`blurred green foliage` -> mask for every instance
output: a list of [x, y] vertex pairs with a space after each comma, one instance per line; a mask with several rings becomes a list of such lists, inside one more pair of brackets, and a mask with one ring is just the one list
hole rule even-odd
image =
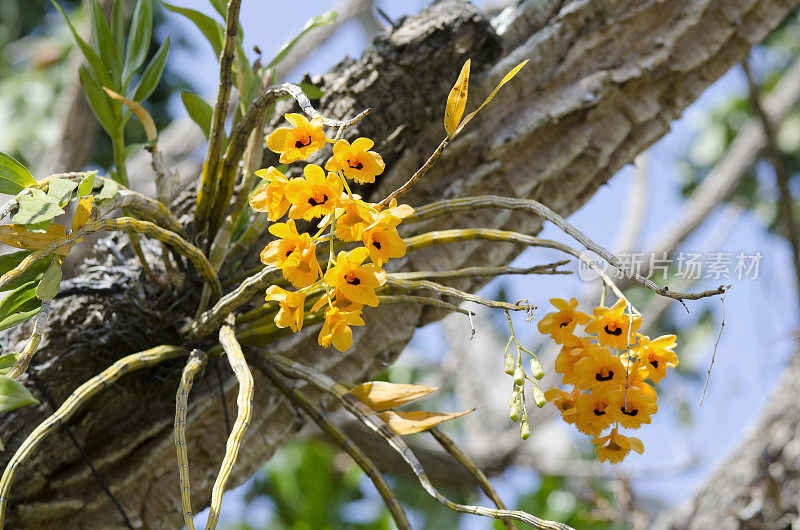
[[[45, 151], [59, 138], [61, 113], [65, 104], [64, 88], [77, 81], [78, 75], [70, 58], [74, 45], [68, 28], [49, 0], [0, 0], [0, 120], [0, 151], [11, 154], [31, 168], [43, 157]], [[164, 76], [146, 105], [160, 130], [174, 118], [168, 111], [167, 102], [172, 95], [190, 87], [187, 82], [172, 70], [168, 62]], [[87, 165], [107, 168], [112, 165], [111, 143], [98, 127], [92, 139], [91, 157]], [[80, 32], [88, 22], [88, 9], [78, 9], [82, 2], [67, 0], [60, 3]], [[160, 44], [159, 36], [165, 34], [163, 10], [155, 9], [155, 26], [146, 61], [150, 60]], [[145, 142], [144, 130], [134, 119], [126, 130], [128, 144]], [[172, 34], [172, 49], [186, 46], [186, 41]], [[128, 1], [126, 17], [130, 17], [135, 2]], [[64, 168], [77, 171], [83, 168]]]

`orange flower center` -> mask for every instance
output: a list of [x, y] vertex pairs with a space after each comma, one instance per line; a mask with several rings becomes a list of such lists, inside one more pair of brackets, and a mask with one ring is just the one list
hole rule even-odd
[[637, 416], [638, 412], [639, 412], [638, 409], [634, 408], [621, 407], [621, 413], [633, 417]]
[[[309, 197], [308, 202], [312, 207], [322, 205], [326, 203], [328, 199], [327, 195], [323, 193], [316, 193]], [[319, 199], [321, 195], [321, 200]]]
[[608, 334], [616, 336], [620, 336], [622, 334], [622, 330], [620, 327], [614, 326], [612, 324], [613, 328], [614, 329], [610, 329], [609, 325], [604, 326], [604, 331]]
[[356, 158], [356, 162], [355, 166], [352, 159], [348, 159], [348, 164], [350, 168], [354, 169], [359, 170], [363, 169], [363, 164], [359, 161]]
[[602, 382], [611, 380], [614, 376], [613, 370], [609, 370], [604, 367], [597, 372], [595, 376], [596, 380]]
[[345, 280], [348, 284], [356, 286], [360, 284], [361, 282], [359, 278], [354, 274], [353, 273], [349, 273], [344, 276]]

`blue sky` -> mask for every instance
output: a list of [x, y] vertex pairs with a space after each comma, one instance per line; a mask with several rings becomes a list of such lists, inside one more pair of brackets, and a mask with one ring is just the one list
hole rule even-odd
[[[639, 478], [634, 483], [637, 492], [657, 496], [666, 502], [681, 502], [735, 446], [744, 431], [758, 416], [792, 349], [791, 335], [798, 321], [788, 249], [782, 241], [767, 233], [752, 214], [744, 213], [718, 250], [731, 253], [761, 251], [764, 256], [758, 280], [735, 281], [726, 299], [726, 326], [719, 345], [704, 406], [697, 407], [701, 389], [696, 385], [667, 379], [664, 384], [665, 394], [685, 398], [692, 413], [691, 425], [682, 424], [673, 400], [661, 399], [661, 409], [651, 424], [636, 433], [645, 443], [645, 455], [631, 457], [622, 468], [638, 475], [643, 470], [669, 468], [690, 455], [701, 456], [701, 465], [678, 474], [651, 479]], [[695, 130], [703, 124], [706, 110], [733, 94], [742, 93], [746, 87], [742, 73], [735, 68], [703, 94], [672, 127], [672, 131], [650, 149], [650, 188], [646, 215], [642, 229], [643, 249], [653, 235], [674, 222], [681, 202], [679, 161], [684, 158]], [[328, 1], [317, 0], [304, 2], [299, 10], [292, 3], [245, 1], [241, 12], [247, 50], [258, 44], [267, 57], [300, 29], [307, 19], [331, 9]], [[629, 196], [634, 171], [630, 166], [623, 169], [569, 220], [599, 244], [611, 248], [626, 214], [620, 207], [620, 198]], [[357, 23], [350, 23], [288, 78], [298, 80], [301, 72], [319, 73], [325, 71], [345, 55], [358, 56], [367, 42]], [[539, 305], [538, 318], [545, 314], [548, 298], [576, 296], [584, 287], [578, 277], [521, 278], [515, 277], [505, 280], [517, 292], [523, 293]], [[209, 46], [200, 42], [194, 54], [174, 53], [169, 60], [193, 81], [201, 94], [212, 97], [216, 89], [217, 64]], [[678, 347], [679, 356], [696, 359], [701, 366], [708, 365], [716, 332], [698, 343]], [[417, 11], [428, 2], [416, 1], [382, 1], [377, 4], [393, 18]], [[717, 211], [684, 245], [683, 250], [709, 251], [702, 245], [719, 216]], [[428, 326], [413, 343], [418, 349], [433, 348], [439, 339], [435, 326]], [[543, 262], [554, 256], [535, 250], [520, 255], [515, 264], [524, 266]], [[688, 303], [694, 314], [709, 306], [719, 318], [720, 302], [716, 299]], [[176, 29], [195, 40], [193, 28], [183, 18], [169, 14]], [[211, 12], [206, 0], [176, 0], [176, 4]], [[692, 321], [677, 302], [672, 308], [679, 323]], [[542, 236], [568, 241], [555, 227], [546, 227]], [[695, 289], [713, 288], [721, 282], [708, 282], [695, 285]]]

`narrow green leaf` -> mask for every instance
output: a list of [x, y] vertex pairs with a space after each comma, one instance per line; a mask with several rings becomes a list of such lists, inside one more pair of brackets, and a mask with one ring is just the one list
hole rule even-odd
[[94, 183], [94, 178], [96, 174], [92, 173], [83, 178], [78, 186], [77, 191], [77, 197], [82, 197], [87, 195], [91, 193], [93, 189]]
[[52, 300], [57, 295], [60, 290], [60, 284], [62, 277], [61, 259], [53, 259], [49, 267], [43, 276], [36, 288], [36, 297], [41, 301]]
[[112, 198], [117, 194], [119, 187], [118, 183], [110, 179], [105, 179], [103, 187], [100, 192], [100, 193], [95, 196], [95, 200], [99, 201]]
[[154, 56], [148, 64], [136, 88], [132, 91], [133, 95], [130, 99], [137, 101], [143, 101], [152, 94], [161, 78], [164, 70], [170, 45], [170, 40], [168, 36], [162, 43]]
[[27, 187], [37, 183], [29, 171], [19, 162], [8, 154], [0, 152], [0, 193], [15, 195]]
[[38, 404], [40, 402], [19, 382], [6, 376], [0, 376], [0, 413], [10, 411], [28, 405]]
[[109, 135], [114, 137], [117, 126], [117, 120], [108, 101], [107, 97], [96, 80], [92, 77], [82, 64], [79, 69], [79, 76], [88, 100], [93, 111], [99, 122]]
[[[36, 281], [31, 281], [21, 285], [9, 293], [0, 303], [0, 330], [5, 329], [12, 326], [2, 327], [7, 319], [23, 311], [29, 311], [34, 309], [40, 305], [39, 300], [36, 299]], [[31, 307], [30, 303], [31, 299], [35, 301]]]
[[40, 223], [51, 220], [65, 212], [59, 205], [57, 201], [40, 190], [32, 188], [29, 195], [21, 196], [17, 201], [19, 206], [18, 210], [11, 218], [12, 222], [24, 225]]
[[227, 15], [227, 0], [210, 0], [210, 3], [219, 14], [225, 19]]
[[130, 29], [130, 35], [128, 41], [123, 72], [123, 79], [127, 82], [132, 74], [139, 68], [146, 58], [150, 43], [152, 32], [153, 23], [152, 0], [138, 0], [134, 11]]
[[114, 83], [110, 88], [117, 88], [121, 82], [120, 78], [121, 66], [121, 60], [117, 52], [108, 22], [99, 4], [98, 0], [89, 0], [93, 46], [99, 51], [99, 55], [107, 71], [111, 72]]
[[224, 40], [224, 27], [217, 21], [206, 15], [195, 10], [172, 5], [162, 0], [162, 5], [170, 11], [183, 15], [193, 22], [207, 40], [212, 47], [216, 56], [220, 56]]
[[336, 21], [337, 15], [335, 11], [330, 11], [319, 16], [311, 18], [294, 38], [283, 44], [272, 61], [266, 66], [269, 68], [274, 66], [281, 62], [288, 54], [291, 50], [304, 35], [313, 29], [318, 27], [332, 24]]
[[237, 61], [236, 68], [237, 76], [242, 78], [236, 80], [237, 86], [240, 90], [240, 105], [243, 114], [254, 96], [261, 80], [256, 78], [249, 61], [241, 45], [237, 45], [236, 53], [237, 55]]
[[20, 308], [19, 312], [10, 315], [0, 320], [0, 331], [6, 330], [16, 326], [29, 320], [40, 312], [42, 302], [35, 298], [27, 303], [25, 307]]
[[64, 201], [69, 199], [72, 192], [78, 185], [78, 183], [72, 180], [57, 178], [48, 180], [48, 190], [47, 195], [53, 203], [63, 206]]
[[72, 34], [74, 39], [80, 48], [91, 69], [93, 75], [103, 84], [109, 86], [113, 85], [109, 72], [105, 68], [101, 59], [97, 54], [80, 36], [59, 4], [54, 0], [50, 0], [54, 7], [59, 11], [66, 21]]
[[207, 140], [208, 139], [212, 120], [213, 110], [211, 106], [199, 96], [186, 91], [181, 91], [181, 97], [190, 118], [199, 125]]
[[8, 354], [0, 355], [0, 375], [6, 374], [16, 362], [18, 358], [18, 355], [14, 353], [10, 353]]
[[300, 83], [298, 85], [305, 94], [310, 100], [317, 100], [321, 98], [325, 94], [320, 88], [315, 85], [308, 83]]
[[111, 20], [111, 32], [115, 45], [117, 56], [121, 58], [124, 57], [125, 27], [124, 28], [125, 8], [124, 10], [125, 2], [121, 0], [113, 1]]

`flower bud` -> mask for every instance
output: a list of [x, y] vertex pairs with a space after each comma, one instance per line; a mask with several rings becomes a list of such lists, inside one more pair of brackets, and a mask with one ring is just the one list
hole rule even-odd
[[520, 424], [520, 435], [523, 440], [527, 440], [530, 436], [531, 432], [531, 430], [529, 422], [525, 419], [523, 419], [523, 420]]
[[535, 403], [537, 407], [542, 408], [546, 403], [545, 395], [542, 391], [538, 386], [533, 386], [533, 398]]
[[523, 369], [521, 365], [517, 365], [517, 366], [514, 372], [514, 384], [518, 386], [523, 386], [525, 379], [525, 374]]
[[533, 377], [538, 380], [541, 380], [544, 376], [544, 371], [542, 365], [536, 357], [532, 357], [530, 361], [531, 372]]
[[519, 400], [513, 400], [511, 404], [510, 411], [510, 419], [515, 422], [519, 420], [521, 416], [521, 404]]
[[508, 354], [505, 358], [504, 363], [504, 367], [505, 373], [509, 375], [513, 375], [515, 371], [516, 367], [516, 361], [512, 354]]

